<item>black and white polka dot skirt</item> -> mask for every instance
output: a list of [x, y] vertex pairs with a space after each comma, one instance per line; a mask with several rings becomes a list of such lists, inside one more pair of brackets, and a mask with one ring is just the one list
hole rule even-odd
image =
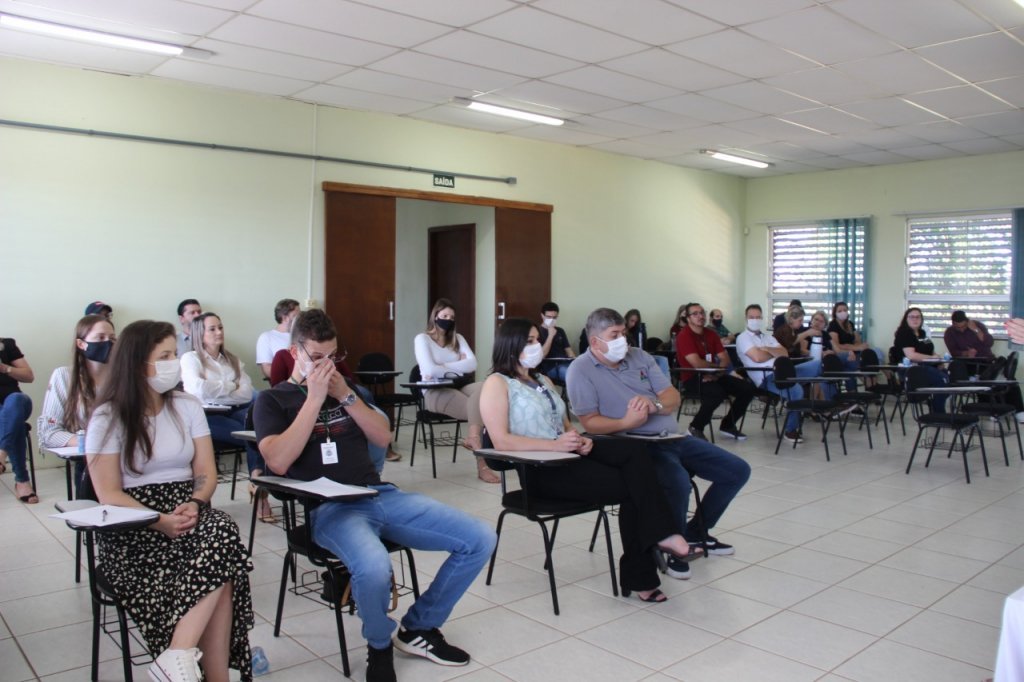
[[[100, 566], [141, 633], [154, 657], [168, 648], [176, 623], [205, 596], [229, 581], [233, 583], [233, 611], [229, 666], [241, 671], [241, 681], [251, 681], [251, 661], [248, 634], [254, 623], [248, 574], [252, 567], [235, 522], [227, 513], [207, 507], [202, 512], [194, 530], [172, 539], [158, 531], [145, 528], [121, 534], [101, 534], [99, 545]], [[135, 487], [124, 491], [146, 506], [165, 514], [192, 498], [193, 486], [192, 480]]]

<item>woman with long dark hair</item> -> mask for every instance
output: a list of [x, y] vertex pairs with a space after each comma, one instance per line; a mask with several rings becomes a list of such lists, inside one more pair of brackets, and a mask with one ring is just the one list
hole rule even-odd
[[[109, 361], [116, 338], [114, 326], [104, 314], [85, 315], [76, 325], [71, 366], [56, 367], [51, 376], [37, 425], [40, 445], [47, 448], [79, 446], [79, 432], [85, 430], [96, 403], [97, 397], [108, 375]], [[85, 469], [84, 462], [75, 461], [75, 491], [79, 491]]]
[[[469, 449], [479, 449], [482, 428], [479, 416], [478, 399], [475, 395], [482, 385], [478, 382], [468, 383], [467, 378], [475, 373], [477, 366], [476, 356], [466, 340], [456, 329], [456, 313], [454, 305], [449, 299], [440, 298], [432, 306], [425, 331], [414, 338], [415, 356], [423, 381], [452, 379], [458, 387], [448, 388], [431, 388], [424, 391], [424, 400], [426, 409], [468, 422], [466, 439], [463, 445]], [[498, 483], [501, 479], [488, 468], [482, 459], [477, 458], [478, 478], [489, 483]]]
[[[928, 335], [922, 310], [917, 307], [910, 307], [904, 313], [894, 336], [892, 360], [900, 362], [906, 359], [913, 363], [922, 363], [933, 362], [942, 359], [935, 352], [934, 345]], [[934, 364], [923, 364], [931, 386], [941, 386], [949, 382], [947, 375]], [[944, 413], [948, 396], [937, 394], [931, 399], [932, 411], [938, 413]]]
[[251, 680], [251, 663], [247, 632], [253, 625], [248, 573], [252, 568], [235, 522], [225, 513], [209, 506], [218, 481], [207, 419], [198, 400], [175, 389], [181, 378], [174, 328], [166, 322], [138, 321], [123, 329], [110, 362], [110, 373], [87, 429], [86, 448], [89, 473], [100, 503], [159, 511], [159, 519], [146, 528], [123, 533], [100, 535], [99, 559], [105, 575], [156, 657], [148, 673], [157, 682], [197, 681], [227, 682], [229, 666], [240, 670], [242, 680]]
[[619, 524], [624, 553], [620, 560], [620, 579], [623, 595], [628, 597], [633, 591], [642, 601], [659, 602], [667, 600], [659, 588], [657, 564], [664, 551], [686, 561], [703, 555], [699, 548], [690, 547], [672, 520], [673, 516], [644, 443], [625, 439], [603, 439], [596, 442], [579, 434], [568, 420], [564, 405], [550, 381], [535, 369], [543, 355], [535, 325], [525, 319], [513, 318], [504, 322], [498, 330], [493, 347], [493, 373], [486, 379], [481, 395], [481, 411], [487, 431], [495, 447], [500, 450], [576, 452], [582, 458], [565, 467], [538, 468], [529, 478], [530, 492], [543, 497], [620, 505]]

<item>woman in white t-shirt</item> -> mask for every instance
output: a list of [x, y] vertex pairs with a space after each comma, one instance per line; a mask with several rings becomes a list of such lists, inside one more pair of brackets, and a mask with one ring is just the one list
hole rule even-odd
[[[265, 469], [265, 463], [258, 449], [252, 442], [240, 440], [232, 436], [233, 432], [246, 430], [246, 418], [254, 398], [254, 389], [250, 378], [244, 371], [244, 364], [225, 347], [223, 322], [216, 313], [206, 312], [193, 319], [191, 331], [193, 350], [185, 353], [181, 358], [183, 389], [206, 405], [219, 405], [229, 407], [225, 412], [211, 412], [207, 417], [213, 441], [236, 447], [244, 447], [247, 454], [248, 471], [251, 477], [261, 475]], [[273, 516], [264, 490], [260, 503], [259, 518], [264, 521], [272, 521]], [[250, 497], [256, 494], [256, 488], [250, 483]]]
[[148, 674], [159, 682], [205, 679], [209, 682], [228, 682], [228, 667], [240, 670], [242, 680], [251, 680], [251, 662], [247, 631], [254, 626], [248, 573], [252, 568], [235, 522], [225, 513], [209, 506], [218, 481], [207, 421], [199, 400], [175, 390], [181, 375], [174, 328], [167, 322], [135, 321], [123, 330], [110, 362], [110, 373], [90, 422], [86, 437], [88, 470], [100, 503], [153, 510], [161, 516], [147, 528], [99, 535], [99, 562], [113, 589], [137, 625], [155, 659]]
[[[468, 450], [481, 448], [482, 421], [479, 410], [479, 392], [483, 382], [468, 383], [477, 368], [476, 358], [466, 339], [456, 331], [454, 303], [445, 298], [439, 298], [432, 307], [425, 332], [417, 335], [414, 340], [415, 356], [423, 381], [453, 379], [459, 387], [430, 389], [424, 391], [425, 409], [468, 422], [468, 434], [463, 444]], [[487, 483], [498, 483], [501, 479], [488, 468], [482, 458], [476, 458], [479, 478]]]

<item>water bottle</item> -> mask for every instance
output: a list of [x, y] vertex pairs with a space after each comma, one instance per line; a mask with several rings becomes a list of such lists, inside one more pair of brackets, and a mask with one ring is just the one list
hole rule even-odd
[[85, 430], [79, 429], [76, 434], [77, 442], [77, 451], [79, 455], [85, 455], [85, 438], [86, 434]]
[[822, 338], [819, 336], [810, 337], [810, 344], [809, 351], [812, 358], [820, 361], [822, 356], [823, 351]]
[[943, 356], [943, 361], [949, 363], [952, 359], [952, 358], [951, 354], [947, 352]]
[[905, 356], [902, 361], [902, 365], [905, 367], [910, 367], [912, 363], [910, 359], [909, 358]]
[[252, 671], [254, 676], [261, 676], [267, 674], [269, 671], [269, 663], [265, 653], [262, 647], [257, 646], [252, 648]]

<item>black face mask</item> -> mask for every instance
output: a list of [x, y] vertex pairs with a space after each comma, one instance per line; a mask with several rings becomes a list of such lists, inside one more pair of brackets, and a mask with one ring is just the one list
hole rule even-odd
[[108, 341], [90, 342], [86, 342], [87, 346], [83, 353], [86, 359], [103, 364], [107, 363], [114, 344], [114, 341], [106, 340]]
[[443, 331], [447, 333], [453, 330], [455, 326], [455, 321], [450, 319], [446, 319], [436, 318], [434, 321], [436, 326]]
[[715, 327], [720, 327], [722, 323], [722, 318], [712, 318], [712, 322]]

